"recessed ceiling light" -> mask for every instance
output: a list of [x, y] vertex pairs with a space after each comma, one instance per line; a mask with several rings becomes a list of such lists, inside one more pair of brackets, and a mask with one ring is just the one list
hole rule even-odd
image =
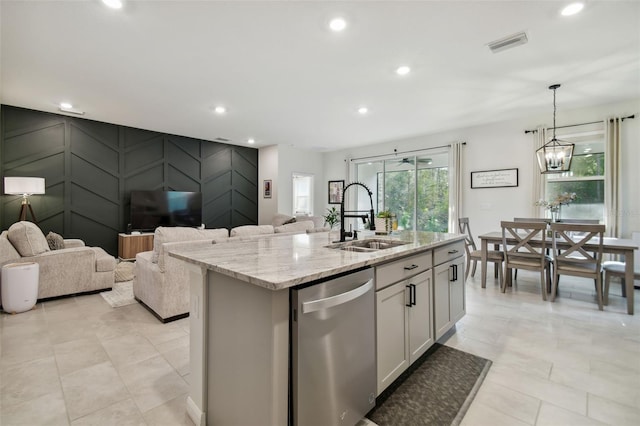
[[225, 114], [227, 110], [226, 109], [224, 106], [216, 106], [214, 109], [215, 113], [220, 114]]
[[362, 115], [366, 115], [368, 112], [368, 108], [364, 106], [358, 108], [358, 113]]
[[578, 13], [583, 9], [584, 5], [584, 4], [580, 2], [575, 2], [577, 3], [572, 3], [562, 9], [561, 14], [564, 16], [569, 16], [574, 15]]
[[247, 141], [248, 144], [254, 144], [255, 142], [256, 141], [252, 138], [249, 138]]
[[61, 102], [59, 105], [59, 110], [63, 112], [75, 114], [80, 115], [84, 115], [84, 112], [74, 108], [72, 104], [67, 102]]
[[123, 5], [122, 0], [102, 0], [103, 3], [107, 6], [113, 9], [121, 9]]
[[329, 26], [332, 31], [337, 32], [343, 31], [346, 27], [347, 25], [346, 21], [342, 18], [338, 17], [340, 18], [336, 18], [332, 19], [329, 23]]
[[396, 73], [399, 75], [406, 75], [410, 73], [411, 69], [409, 66], [401, 66], [396, 69]]

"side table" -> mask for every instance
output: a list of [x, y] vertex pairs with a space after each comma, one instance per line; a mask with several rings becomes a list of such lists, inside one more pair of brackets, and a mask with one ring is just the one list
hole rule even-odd
[[11, 263], [3, 266], [1, 274], [2, 281], [0, 290], [3, 308], [5, 312], [12, 313], [18, 313], [30, 310], [34, 307], [37, 300], [39, 280], [39, 264], [34, 262], [26, 263]]

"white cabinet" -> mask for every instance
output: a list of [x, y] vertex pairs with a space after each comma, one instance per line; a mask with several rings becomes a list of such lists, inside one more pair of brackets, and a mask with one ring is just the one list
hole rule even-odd
[[434, 343], [432, 321], [431, 301], [432, 293], [432, 282], [431, 271], [426, 271], [415, 276], [401, 281], [376, 292], [377, 388], [378, 395], [390, 384], [412, 363], [424, 353]]
[[466, 311], [464, 276], [464, 249], [463, 242], [459, 242], [434, 250], [434, 273], [433, 290], [434, 312], [435, 338], [437, 340], [449, 330], [457, 321], [463, 317]]

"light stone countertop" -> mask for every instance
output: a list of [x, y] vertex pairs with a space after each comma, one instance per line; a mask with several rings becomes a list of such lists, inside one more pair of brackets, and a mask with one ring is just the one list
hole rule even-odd
[[372, 231], [367, 231], [360, 234], [360, 240], [374, 238], [378, 239], [407, 241], [407, 244], [392, 248], [371, 252], [358, 252], [327, 248], [337, 237], [337, 233], [330, 234], [326, 232], [267, 237], [245, 241], [231, 241], [218, 243], [206, 248], [190, 249], [181, 249], [169, 252], [171, 256], [222, 274], [272, 290], [279, 290], [325, 278], [341, 273], [386, 262], [391, 260], [425, 251], [456, 241], [464, 240], [464, 235], [441, 233], [403, 231], [391, 236], [374, 236]]

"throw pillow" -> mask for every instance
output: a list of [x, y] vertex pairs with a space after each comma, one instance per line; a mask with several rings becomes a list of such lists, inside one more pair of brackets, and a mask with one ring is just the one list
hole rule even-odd
[[22, 257], [29, 256], [35, 256], [50, 251], [46, 238], [38, 226], [31, 222], [26, 221], [23, 221], [12, 224], [8, 230], [7, 236], [9, 240]]
[[294, 223], [296, 222], [296, 218], [294, 217], [292, 217], [292, 218], [284, 222], [283, 225]]
[[47, 234], [46, 238], [48, 245], [51, 250], [55, 250], [64, 249], [65, 247], [64, 240], [62, 236], [58, 234], [51, 231]]

